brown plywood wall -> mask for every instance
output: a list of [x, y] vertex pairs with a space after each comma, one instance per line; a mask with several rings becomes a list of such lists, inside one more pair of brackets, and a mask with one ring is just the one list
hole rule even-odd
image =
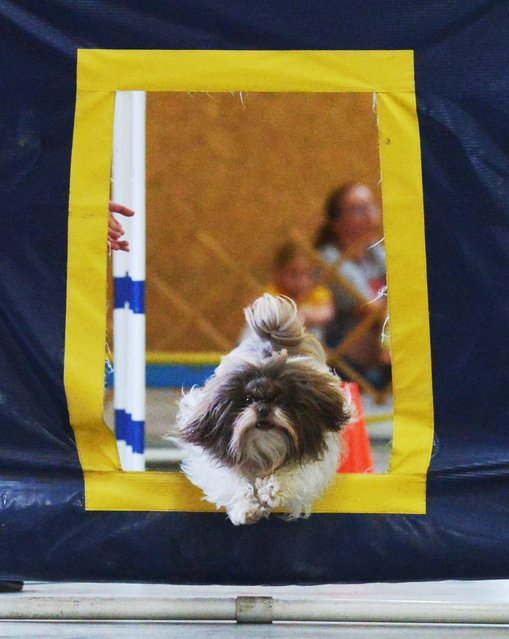
[[324, 201], [330, 191], [345, 181], [359, 181], [371, 186], [380, 202], [380, 178], [376, 118], [371, 94], [216, 94], [152, 93], [147, 95], [147, 349], [153, 351], [222, 351], [236, 340], [243, 322], [242, 307], [256, 295], [256, 286], [249, 276], [262, 285], [268, 281], [271, 261], [275, 248], [288, 238], [289, 228], [296, 227], [311, 241], [323, 218]]

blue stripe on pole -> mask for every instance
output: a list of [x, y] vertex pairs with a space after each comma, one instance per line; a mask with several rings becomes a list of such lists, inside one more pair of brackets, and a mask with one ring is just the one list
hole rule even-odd
[[145, 421], [135, 421], [131, 419], [131, 416], [129, 416], [128, 430], [127, 437], [127, 443], [132, 449], [134, 453], [143, 454], [144, 452], [144, 431]]
[[117, 409], [115, 412], [115, 429], [116, 439], [119, 441], [124, 441], [127, 445], [131, 447], [134, 453], [144, 454], [144, 436], [145, 422], [133, 420], [131, 414], [122, 409]]
[[145, 282], [141, 280], [132, 280], [130, 276], [114, 277], [114, 309], [120, 309], [129, 308], [135, 314], [145, 314]]
[[128, 302], [129, 294], [129, 276], [122, 277], [114, 277], [114, 309], [123, 309]]
[[145, 281], [142, 280], [138, 281], [129, 279], [129, 308], [136, 314], [145, 314]]
[[128, 416], [125, 410], [121, 409], [115, 409], [115, 431], [116, 439], [120, 441], [126, 441], [127, 436], [127, 432]]

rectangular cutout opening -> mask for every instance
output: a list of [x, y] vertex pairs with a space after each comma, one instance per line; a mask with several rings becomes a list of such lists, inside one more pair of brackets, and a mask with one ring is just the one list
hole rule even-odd
[[[383, 244], [381, 185], [375, 96], [367, 93], [153, 93], [147, 93], [147, 343], [148, 357], [146, 446], [147, 470], [178, 470], [179, 450], [162, 436], [173, 430], [181, 389], [206, 381], [219, 357], [236, 346], [244, 330], [242, 309], [265, 291], [287, 296], [295, 300], [308, 330], [316, 335], [326, 350], [329, 364], [341, 378], [360, 391], [347, 438], [348, 451], [340, 466], [344, 472], [386, 472], [389, 462], [392, 432], [392, 398], [387, 326], [385, 259]], [[112, 393], [106, 392], [106, 422], [113, 428]], [[112, 335], [113, 290], [110, 284], [110, 318], [108, 335]]]

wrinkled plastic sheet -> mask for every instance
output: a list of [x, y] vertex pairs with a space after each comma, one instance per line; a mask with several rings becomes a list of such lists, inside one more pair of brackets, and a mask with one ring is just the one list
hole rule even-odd
[[[492, 1], [435, 3], [383, 1], [275, 4], [200, 0], [196, 3], [86, 2], [33, 3], [4, 1], [0, 6], [1, 89], [0, 94], [0, 186], [2, 197], [0, 308], [0, 573], [3, 578], [35, 579], [163, 581], [189, 583], [300, 583], [505, 577], [509, 575], [506, 532], [508, 526], [509, 402], [509, 279], [507, 275], [509, 232], [507, 120], [509, 113], [507, 77], [509, 7]], [[76, 52], [78, 48], [141, 49], [410, 49], [415, 51], [415, 76], [422, 160], [436, 442], [427, 479], [427, 511], [425, 515], [317, 515], [290, 524], [276, 517], [249, 527], [233, 527], [222, 513], [100, 512], [86, 510], [83, 475], [69, 418], [64, 383], [68, 194], [76, 84]]]

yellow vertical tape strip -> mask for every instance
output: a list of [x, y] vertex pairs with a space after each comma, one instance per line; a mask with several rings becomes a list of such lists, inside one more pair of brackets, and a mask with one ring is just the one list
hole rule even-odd
[[393, 447], [390, 472], [426, 472], [430, 460], [433, 437], [433, 419], [432, 386], [424, 227], [424, 220], [419, 133], [414, 93], [379, 94], [377, 100], [379, 129], [385, 240], [387, 252], [387, 275], [390, 310], [391, 351], [393, 363], [394, 423]]
[[114, 93], [92, 92], [78, 92], [77, 98], [71, 167], [68, 233], [68, 273], [64, 377], [71, 423], [75, 433], [80, 461], [85, 470], [111, 470], [120, 468], [115, 438], [102, 419], [103, 411], [106, 317], [106, 236], [112, 141]]

